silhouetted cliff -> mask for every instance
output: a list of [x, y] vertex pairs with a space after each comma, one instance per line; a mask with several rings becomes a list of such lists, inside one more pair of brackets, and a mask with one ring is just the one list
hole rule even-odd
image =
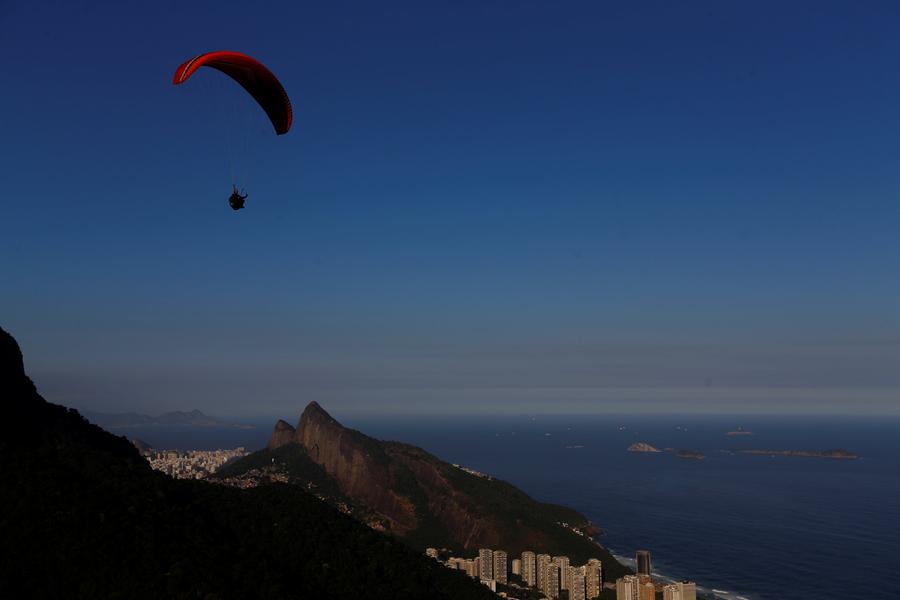
[[203, 482], [174, 480], [151, 469], [128, 440], [110, 434], [84, 420], [76, 411], [45, 402], [25, 375], [21, 353], [14, 339], [0, 328], [0, 402], [4, 411], [0, 430], [0, 598], [402, 598], [464, 598], [489, 600], [494, 597], [486, 588], [346, 516], [296, 486], [267, 485], [246, 491]]

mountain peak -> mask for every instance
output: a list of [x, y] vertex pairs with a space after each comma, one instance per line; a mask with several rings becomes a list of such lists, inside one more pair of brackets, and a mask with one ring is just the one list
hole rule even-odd
[[279, 419], [275, 426], [271, 437], [267, 447], [271, 450], [295, 442], [295, 428], [283, 420]]
[[14, 337], [0, 326], [0, 391], [12, 392], [21, 391], [36, 393], [34, 386], [25, 373], [23, 356], [18, 343]]
[[271, 437], [267, 447], [271, 450], [292, 443], [298, 443], [305, 446], [304, 431], [323, 430], [334, 435], [344, 430], [343, 426], [331, 416], [315, 401], [311, 401], [305, 408], [301, 415], [296, 428], [281, 419], [276, 423]]
[[306, 407], [301, 415], [301, 423], [304, 418], [324, 420], [335, 424], [340, 425], [328, 412], [323, 409], [319, 403], [315, 401], [311, 401]]
[[14, 381], [24, 377], [24, 366], [22, 354], [18, 344], [12, 335], [0, 327], [0, 380], [5, 383]]

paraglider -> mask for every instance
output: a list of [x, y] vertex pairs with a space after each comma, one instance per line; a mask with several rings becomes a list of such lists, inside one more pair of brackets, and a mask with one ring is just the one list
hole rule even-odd
[[[242, 194], [238, 192], [237, 187], [233, 184], [233, 191], [229, 199], [229, 203], [232, 209], [236, 211], [244, 208], [244, 203], [249, 194]], [[241, 190], [242, 192], [245, 190]]]
[[[185, 82], [201, 67], [209, 67], [224, 73], [238, 83], [252, 96], [267, 115], [277, 135], [284, 135], [291, 129], [293, 115], [291, 102], [281, 83], [267, 67], [255, 59], [242, 53], [229, 51], [218, 51], [201, 54], [183, 63], [177, 68], [173, 77], [173, 85], [179, 85]], [[247, 194], [238, 193], [237, 187], [233, 183], [233, 191], [229, 199], [230, 206], [235, 210], [243, 208]]]

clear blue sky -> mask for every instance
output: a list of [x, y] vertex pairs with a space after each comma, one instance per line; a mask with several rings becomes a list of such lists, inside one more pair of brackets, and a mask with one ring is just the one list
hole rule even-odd
[[[292, 414], [313, 398], [337, 413], [481, 411], [900, 412], [900, 7], [897, 3], [765, 2], [478, 2], [289, 3], [262, 9], [220, 1], [186, 8], [182, 2], [4, 2], [0, 7], [4, 83], [0, 97], [3, 214], [0, 220], [0, 323], [21, 340], [30, 372], [49, 399], [82, 408], [151, 412], [194, 407], [216, 414]], [[295, 103], [294, 130], [276, 138], [260, 110], [223, 75], [206, 69], [178, 89], [170, 85], [175, 66], [195, 54], [216, 49], [240, 50], [261, 59], [279, 76]], [[234, 213], [226, 205], [234, 167], [250, 194], [247, 210]]]

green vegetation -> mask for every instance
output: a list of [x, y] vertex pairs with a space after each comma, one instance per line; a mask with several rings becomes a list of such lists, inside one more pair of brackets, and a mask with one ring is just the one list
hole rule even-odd
[[283, 470], [291, 479], [304, 484], [312, 484], [315, 493], [338, 498], [342, 498], [342, 493], [334, 480], [328, 476], [323, 467], [312, 460], [303, 446], [296, 444], [288, 444], [272, 450], [265, 449], [252, 453], [225, 466], [216, 473], [214, 479], [218, 480], [240, 476], [255, 469], [260, 470], [275, 466]]
[[404, 464], [395, 461], [390, 463], [390, 470], [392, 478], [392, 489], [411, 501], [414, 507], [418, 526], [404, 536], [404, 541], [417, 550], [423, 550], [428, 547], [436, 546], [450, 549], [457, 552], [463, 550], [455, 542], [444, 524], [433, 514], [429, 508], [427, 495], [420, 485], [413, 472]]
[[[510, 483], [494, 478], [490, 479], [473, 475], [439, 459], [419, 448], [396, 442], [383, 442], [389, 455], [403, 454], [431, 463], [451, 485], [456, 499], [467, 503], [466, 510], [480, 519], [497, 523], [503, 535], [501, 546], [512, 559], [525, 550], [569, 556], [574, 564], [582, 564], [591, 558], [599, 558], [603, 563], [605, 577], [615, 579], [632, 571], [620, 564], [609, 552], [586, 535], [581, 536], [559, 524], [567, 523], [572, 527], [588, 529], [590, 524], [587, 518], [571, 508], [536, 501]], [[448, 532], [442, 536], [440, 530], [430, 530], [426, 536], [417, 531], [406, 539], [417, 548], [429, 546], [444, 547], [460, 550]], [[529, 530], [541, 534], [541, 546], [535, 545], [531, 537], [522, 533]]]

